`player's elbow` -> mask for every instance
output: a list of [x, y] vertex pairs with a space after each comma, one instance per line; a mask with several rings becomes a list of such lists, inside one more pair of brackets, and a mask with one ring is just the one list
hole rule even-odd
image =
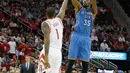
[[96, 16], [98, 12], [96, 11], [98, 10], [94, 10], [93, 15]]

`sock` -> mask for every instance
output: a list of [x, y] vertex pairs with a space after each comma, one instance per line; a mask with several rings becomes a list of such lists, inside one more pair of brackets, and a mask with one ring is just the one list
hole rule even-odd
[[67, 66], [65, 73], [71, 73], [72, 71], [72, 67], [75, 61], [76, 60], [69, 60]]
[[82, 62], [82, 73], [87, 73], [88, 68], [88, 64], [90, 63], [83, 61]]

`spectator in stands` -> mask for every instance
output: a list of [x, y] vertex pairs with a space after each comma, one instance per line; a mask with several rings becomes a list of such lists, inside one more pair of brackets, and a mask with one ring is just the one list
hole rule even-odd
[[96, 26], [94, 26], [92, 30], [92, 35], [96, 34]]
[[7, 73], [7, 71], [6, 67], [3, 67], [2, 69], [2, 73]]
[[0, 73], [2, 73], [2, 66], [0, 64]]
[[25, 42], [25, 36], [24, 38], [23, 34], [21, 34], [21, 40], [24, 44]]
[[93, 42], [92, 40], [91, 49], [93, 51], [100, 51], [100, 45], [98, 41], [94, 40]]
[[98, 38], [96, 34], [96, 30], [94, 26], [94, 30], [91, 31], [93, 32], [91, 38], [92, 43], [91, 48], [92, 51], [99, 51], [100, 49], [99, 50], [99, 45]]
[[31, 45], [32, 44], [28, 44], [26, 47], [25, 55], [26, 54], [27, 55], [31, 55], [33, 53], [34, 49]]
[[26, 44], [25, 43], [21, 43], [18, 48], [19, 52], [20, 50], [19, 57], [20, 62], [22, 65], [25, 61], [24, 62], [25, 57], [26, 53], [25, 55], [26, 48]]
[[118, 40], [120, 42], [125, 42], [125, 38], [122, 33], [121, 35], [120, 33]]
[[11, 66], [10, 67], [10, 73], [15, 73], [15, 68]]
[[35, 68], [34, 64], [31, 63], [31, 57], [30, 56], [26, 56], [26, 63], [21, 65], [21, 68], [20, 73], [35, 73]]
[[4, 37], [3, 32], [1, 32], [0, 39], [0, 41], [4, 41], [2, 40], [5, 39], [5, 35]]
[[125, 38], [128, 38], [128, 32], [126, 28], [123, 28], [122, 32], [121, 32]]
[[100, 50], [103, 51], [110, 51], [110, 49], [105, 39], [101, 44], [100, 46]]
[[121, 52], [127, 51], [128, 47], [126, 43], [119, 43], [119, 47], [118, 51]]
[[91, 36], [91, 41], [95, 41], [93, 40], [98, 41], [98, 38], [96, 34], [95, 34]]
[[16, 72], [14, 73], [20, 73], [20, 69], [18, 68], [16, 68]]
[[3, 57], [0, 57], [0, 69], [3, 61], [2, 58]]
[[35, 35], [35, 44], [34, 44], [36, 48], [36, 45], [38, 49], [39, 48], [40, 50], [41, 43], [40, 45], [41, 41], [40, 37]]
[[13, 28], [18, 27], [16, 23], [13, 21], [11, 21], [9, 25], [12, 29]]
[[105, 14], [106, 12], [106, 11], [102, 6], [100, 9], [101, 14]]
[[3, 40], [4, 53], [4, 54], [8, 54], [10, 49], [10, 46], [6, 40]]
[[15, 39], [16, 43], [19, 44], [22, 42], [20, 35], [18, 34], [16, 38]]
[[10, 58], [11, 60], [10, 61], [12, 65], [15, 65], [17, 60], [16, 54], [15, 56], [14, 54], [12, 58]]
[[0, 41], [2, 41], [2, 36], [0, 34]]
[[11, 37], [11, 39], [8, 43], [10, 47], [10, 52], [9, 50], [10, 56], [10, 58], [14, 57], [12, 56], [15, 55], [16, 51], [15, 53], [16, 49], [16, 42], [15, 42], [13, 37]]

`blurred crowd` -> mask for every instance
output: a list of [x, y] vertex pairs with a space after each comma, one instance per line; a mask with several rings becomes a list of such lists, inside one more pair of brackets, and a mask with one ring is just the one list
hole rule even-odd
[[98, 14], [95, 20], [94, 26], [92, 30], [92, 51], [106, 51], [111, 52], [109, 51], [116, 52], [127, 52], [128, 50], [128, 46], [129, 48], [130, 43], [128, 35], [128, 32], [126, 28], [121, 26], [120, 27], [120, 23], [119, 25], [114, 18], [112, 12], [111, 13], [111, 9], [108, 8], [104, 5], [102, 4], [98, 6]]
[[[62, 3], [62, 0], [1, 0], [0, 3], [0, 72], [6, 73], [6, 72], [17, 69], [18, 69], [19, 72], [19, 65], [25, 63], [25, 56], [30, 55], [32, 56], [32, 63], [37, 63], [37, 60], [35, 59], [38, 59], [39, 51], [42, 49], [43, 39], [41, 31], [41, 25], [40, 27], [41, 22], [45, 20], [46, 19], [45, 12], [46, 14], [46, 9], [48, 6], [52, 6], [55, 7], [56, 11], [56, 13], [58, 13]], [[98, 1], [97, 0], [98, 10], [98, 14], [95, 20], [91, 35], [92, 39], [92, 51], [112, 51], [125, 52], [127, 51], [130, 44], [128, 40], [129, 40], [128, 36], [128, 32], [126, 28], [119, 26], [121, 25], [117, 23], [112, 14], [111, 9], [107, 8], [102, 2]], [[65, 66], [67, 62], [68, 48], [70, 40], [71, 31], [71, 27], [74, 25], [76, 20], [74, 7], [71, 4], [71, 2], [69, 2], [68, 8], [67, 8], [65, 17], [63, 20], [64, 27], [63, 46], [63, 57], [62, 70], [65, 70]], [[77, 61], [73, 68], [75, 69], [73, 70], [80, 70], [81, 65], [80, 67], [79, 61]], [[9, 73], [13, 73], [15, 72], [11, 72]], [[79, 0], [81, 1], [83, 0]]]

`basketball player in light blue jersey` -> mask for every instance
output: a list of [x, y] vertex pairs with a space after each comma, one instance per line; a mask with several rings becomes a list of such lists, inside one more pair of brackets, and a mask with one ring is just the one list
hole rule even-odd
[[76, 10], [77, 17], [76, 24], [74, 29], [74, 33], [72, 35], [70, 43], [69, 54], [68, 56], [69, 60], [67, 66], [66, 72], [64, 73], [71, 73], [72, 71], [72, 67], [75, 61], [76, 60], [78, 59], [82, 61], [82, 73], [87, 73], [89, 58], [90, 58], [91, 42], [91, 33], [93, 22], [94, 18], [95, 19], [97, 12], [96, 0], [83, 0], [83, 5], [82, 5], [76, 0], [72, 0], [72, 3]]

